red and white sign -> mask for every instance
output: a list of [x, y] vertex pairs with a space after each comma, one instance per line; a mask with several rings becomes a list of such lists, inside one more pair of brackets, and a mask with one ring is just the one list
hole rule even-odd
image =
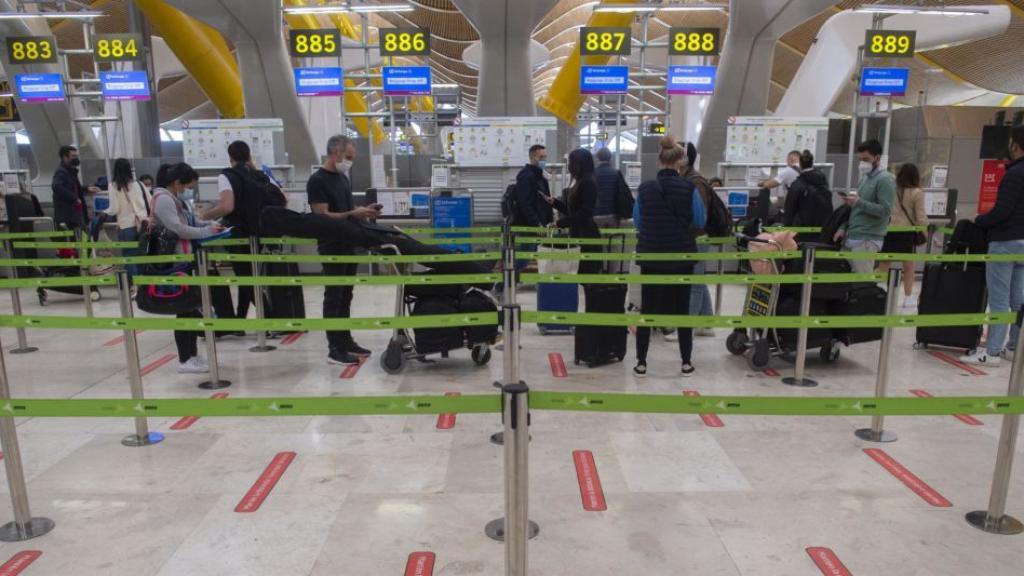
[[[446, 430], [454, 428], [456, 421], [456, 414], [452, 413], [443, 413], [438, 416], [436, 427], [437, 429]], [[450, 397], [460, 396], [460, 393], [456, 392], [449, 392], [444, 395]]]
[[[714, 414], [699, 414], [700, 417], [706, 426], [718, 428], [719, 427], [724, 427], [724, 424], [718, 416]], [[696, 397], [700, 396], [699, 392], [691, 390], [684, 390], [682, 395], [690, 397]]]
[[984, 160], [983, 165], [977, 205], [977, 214], [984, 214], [991, 210], [995, 203], [999, 186], [1005, 174], [1008, 162], [1003, 160]]
[[[979, 426], [983, 425], [983, 422], [972, 416], [963, 414], [954, 414], [953, 416], [962, 422], [969, 425], [975, 426]], [[918, 397], [925, 398], [934, 398], [931, 394], [923, 390], [910, 390], [911, 393]]]
[[258, 479], [235, 508], [236, 513], [249, 513], [257, 511], [280, 479], [296, 456], [296, 452], [281, 452], [276, 455]]
[[11, 557], [3, 566], [0, 566], [0, 576], [16, 576], [21, 573], [38, 558], [42, 555], [41, 551], [32, 550], [20, 552]]
[[852, 574], [839, 559], [831, 549], [823, 547], [810, 547], [805, 550], [812, 560], [825, 576], [852, 576]]
[[952, 503], [922, 480], [912, 473], [881, 449], [868, 448], [863, 451], [883, 467], [926, 502], [935, 507], [952, 507]]
[[[192, 426], [195, 422], [199, 420], [199, 416], [185, 416], [170, 426], [170, 429], [178, 431], [185, 430]], [[228, 393], [224, 392], [219, 392], [212, 395], [210, 399], [222, 399], [228, 397]]]
[[436, 557], [433, 552], [413, 552], [409, 555], [405, 571], [405, 576], [432, 576]]
[[567, 370], [562, 355], [559, 353], [548, 353], [549, 362], [551, 367], [552, 375], [557, 378], [563, 378], [567, 377]]
[[607, 507], [596, 465], [593, 455], [590, 451], [574, 451], [573, 455], [584, 511], [606, 511]]

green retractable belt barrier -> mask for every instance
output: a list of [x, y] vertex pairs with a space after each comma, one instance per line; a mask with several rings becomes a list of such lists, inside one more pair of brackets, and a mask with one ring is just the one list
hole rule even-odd
[[373, 263], [381, 264], [392, 263], [418, 263], [483, 261], [500, 259], [501, 255], [497, 252], [483, 252], [468, 254], [418, 255], [288, 255], [262, 254], [254, 256], [247, 254], [213, 253], [209, 254], [209, 261], [236, 262], [272, 262], [305, 263]]
[[25, 288], [29, 289], [38, 288], [57, 288], [91, 286], [111, 286], [116, 285], [117, 281], [115, 276], [85, 276], [83, 277], [26, 278], [22, 279], [0, 279], [0, 289], [4, 289]]
[[819, 259], [842, 260], [904, 261], [927, 262], [962, 263], [977, 262], [1019, 262], [1024, 261], [1024, 254], [941, 254], [911, 253], [907, 254], [899, 253], [877, 253], [844, 251], [840, 252], [834, 251], [817, 251], [814, 256]]
[[63, 230], [59, 231], [27, 232], [21, 232], [13, 233], [9, 232], [5, 233], [0, 233], [0, 241], [7, 240], [22, 240], [44, 238], [57, 238], [72, 237], [74, 236], [74, 232], [70, 230]]
[[102, 317], [85, 318], [57, 316], [0, 316], [0, 327], [40, 329], [66, 329], [89, 330], [204, 331], [208, 329], [219, 331], [236, 331], [257, 330], [294, 332], [303, 331], [358, 330], [385, 330], [409, 328], [431, 328], [493, 325], [498, 323], [498, 314], [494, 312], [484, 313], [370, 318], [328, 319], [266, 319], [260, 320], [238, 319], [212, 319], [164, 317], [148, 317], [126, 318]]
[[147, 285], [232, 286], [355, 286], [368, 285], [375, 286], [398, 285], [436, 285], [493, 284], [501, 280], [502, 276], [497, 274], [440, 275], [390, 276], [352, 276], [346, 277], [324, 276], [272, 277], [198, 276], [137, 276], [132, 279], [139, 285]]
[[222, 238], [222, 239], [206, 241], [202, 242], [202, 246], [207, 248], [212, 247], [248, 247], [251, 241], [247, 238]]
[[75, 267], [142, 264], [160, 264], [192, 262], [194, 258], [192, 254], [175, 254], [171, 255], [123, 257], [77, 258], [60, 258], [22, 259], [0, 259], [0, 267]]
[[803, 255], [798, 251], [775, 252], [768, 252], [676, 253], [584, 253], [555, 251], [553, 252], [516, 252], [516, 258], [542, 260], [621, 261], [728, 261], [783, 259], [792, 259], [799, 258]]
[[419, 242], [425, 245], [432, 245], [436, 246], [440, 245], [457, 244], [493, 244], [500, 245], [504, 240], [500, 237], [484, 236], [482, 237], [465, 237], [443, 238], [428, 238], [420, 239]]
[[788, 316], [715, 316], [610, 314], [522, 311], [522, 323], [574, 325], [706, 328], [852, 328], [963, 326], [991, 324], [1012, 324], [1016, 319], [1016, 313], [972, 314], [937, 314], [906, 316], [837, 316], [815, 317]]
[[425, 235], [448, 234], [493, 234], [502, 232], [502, 227], [497, 226], [483, 227], [442, 228], [412, 227], [414, 228], [402, 228], [401, 231], [410, 235]]
[[139, 242], [125, 241], [74, 242], [70, 241], [59, 242], [41, 241], [39, 242], [14, 242], [13, 247], [17, 249], [83, 249], [87, 250], [92, 249], [100, 250], [121, 249], [130, 249], [139, 247]]
[[836, 273], [804, 275], [790, 274], [765, 275], [745, 274], [648, 275], [632, 274], [542, 274], [523, 273], [520, 278], [523, 283], [586, 284], [638, 284], [683, 285], [750, 284], [801, 284], [807, 282], [819, 284], [884, 282], [887, 277], [882, 274], [852, 274]]

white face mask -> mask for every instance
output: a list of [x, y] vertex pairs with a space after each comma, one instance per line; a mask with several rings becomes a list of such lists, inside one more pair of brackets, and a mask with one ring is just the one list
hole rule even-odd
[[858, 166], [859, 173], [863, 176], [865, 176], [869, 174], [873, 171], [874, 167], [872, 163], [865, 161], [861, 161]]
[[344, 159], [337, 163], [337, 167], [339, 171], [347, 175], [350, 171], [353, 164], [352, 160]]
[[182, 199], [186, 201], [191, 201], [195, 199], [196, 194], [194, 188], [186, 188], [181, 194]]

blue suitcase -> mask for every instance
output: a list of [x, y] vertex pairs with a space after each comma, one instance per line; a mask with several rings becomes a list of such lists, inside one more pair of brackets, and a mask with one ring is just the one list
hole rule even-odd
[[[578, 284], [564, 284], [540, 283], [537, 287], [537, 310], [543, 312], [577, 312], [579, 304]], [[539, 329], [542, 335], [567, 335], [573, 333], [573, 327], [569, 325], [539, 324]]]

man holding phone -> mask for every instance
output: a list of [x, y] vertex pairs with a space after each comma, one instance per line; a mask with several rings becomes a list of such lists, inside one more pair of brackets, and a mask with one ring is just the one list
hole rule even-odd
[[[337, 135], [328, 139], [325, 162], [307, 181], [308, 202], [313, 213], [325, 215], [332, 218], [354, 220], [372, 220], [380, 215], [378, 206], [355, 206], [349, 174], [356, 155], [355, 143], [348, 136]], [[354, 341], [350, 331], [327, 331], [327, 338], [329, 347], [328, 362], [332, 364], [358, 364], [361, 358], [370, 355], [371, 351], [361, 347]], [[324, 293], [323, 318], [347, 318], [351, 316], [353, 286], [327, 286]], [[355, 276], [357, 269], [357, 264], [323, 264], [323, 274], [330, 276]], [[354, 253], [350, 245], [331, 242], [321, 242], [318, 247], [320, 255], [348, 255]]]
[[[880, 142], [874, 138], [860, 144], [856, 150], [859, 161], [860, 182], [857, 190], [839, 196], [851, 209], [849, 220], [835, 235], [833, 240], [837, 242], [842, 241], [842, 250], [853, 252], [865, 252], [876, 253], [880, 251], [889, 225], [891, 212], [896, 193], [895, 179], [881, 164], [883, 150]], [[852, 271], [856, 273], [872, 273], [874, 269], [874, 260], [850, 260]]]

